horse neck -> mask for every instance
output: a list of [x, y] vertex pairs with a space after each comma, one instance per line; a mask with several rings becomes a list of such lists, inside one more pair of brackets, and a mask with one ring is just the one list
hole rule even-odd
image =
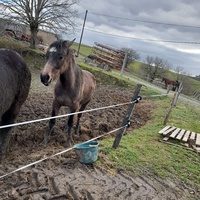
[[77, 87], [80, 83], [81, 78], [79, 77], [81, 77], [81, 73], [82, 73], [80, 68], [77, 66], [73, 57], [73, 55], [72, 55], [65, 64], [67, 65], [65, 66], [67, 70], [65, 70], [61, 75], [60, 73], [60, 77], [59, 80], [62, 85], [66, 88], [66, 87], [69, 88]]

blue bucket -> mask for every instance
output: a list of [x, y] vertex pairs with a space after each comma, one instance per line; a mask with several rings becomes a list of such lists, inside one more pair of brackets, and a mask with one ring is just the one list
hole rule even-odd
[[98, 147], [99, 143], [97, 142], [91, 141], [93, 142], [82, 143], [74, 145], [74, 148], [78, 159], [81, 163], [88, 164], [92, 163], [96, 161], [98, 157]]

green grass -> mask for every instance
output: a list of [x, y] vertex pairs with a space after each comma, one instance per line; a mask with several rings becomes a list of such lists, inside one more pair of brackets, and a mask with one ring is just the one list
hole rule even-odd
[[[80, 49], [80, 53], [85, 54], [83, 55], [87, 55], [91, 54], [92, 50], [92, 47], [82, 44], [81, 43]], [[77, 52], [79, 44], [78, 43], [74, 43], [72, 46], [72, 48], [74, 48]]]
[[[139, 129], [137, 129], [130, 133], [124, 136], [121, 141], [119, 148], [115, 149], [111, 148], [114, 140], [113, 138], [107, 139], [100, 142], [101, 151], [105, 152], [109, 158], [111, 162], [113, 162], [115, 167], [122, 168], [139, 174], [142, 170], [147, 170], [156, 175], [160, 177], [165, 179], [170, 177], [189, 184], [197, 188], [200, 188], [200, 167], [199, 169], [200, 158], [198, 154], [189, 150], [184, 149], [180, 145], [176, 146], [162, 143], [163, 142], [158, 141], [163, 137], [157, 133], [164, 127], [163, 123], [165, 116], [169, 103], [170, 98], [165, 98], [161, 100], [155, 100], [154, 103], [157, 107], [154, 111], [151, 119], [146, 125]], [[200, 108], [192, 107], [184, 103], [179, 102], [178, 106], [172, 110], [172, 112], [169, 118], [168, 125], [172, 125], [188, 130], [196, 132], [200, 132], [200, 128], [199, 124], [200, 118]], [[101, 158], [98, 164], [102, 166]]]
[[[114, 139], [104, 139], [100, 144], [100, 151], [105, 153], [108, 157], [109, 161], [100, 156], [100, 158], [97, 162], [99, 166], [103, 166], [110, 165], [118, 168], [122, 168], [128, 170], [137, 174], [141, 174], [141, 171], [146, 170], [162, 178], [172, 178], [189, 184], [197, 188], [200, 187], [200, 170], [199, 166], [200, 158], [198, 154], [194, 152], [185, 149], [180, 146], [175, 146], [162, 143], [159, 141], [163, 137], [157, 133], [164, 127], [163, 123], [165, 118], [166, 112], [170, 103], [171, 97], [163, 97], [152, 100], [152, 103], [157, 106], [152, 115], [152, 119], [143, 127], [135, 130], [122, 138], [119, 148], [115, 149], [111, 148], [113, 143]], [[168, 120], [169, 125], [200, 133], [200, 128], [199, 124], [200, 120], [200, 108], [193, 107], [189, 104], [178, 101], [177, 106], [173, 108], [170, 116]], [[101, 82], [108, 84], [116, 84], [128, 88], [135, 88], [136, 84], [128, 80], [123, 77], [119, 76], [119, 72], [110, 73], [97, 68], [91, 68], [82, 63], [81, 67], [89, 70], [97, 76]], [[147, 97], [154, 94], [159, 94], [159, 92], [149, 89], [143, 87], [141, 91], [141, 96], [146, 95]]]
[[135, 62], [130, 64], [128, 67], [129, 70], [133, 72], [136, 72], [138, 75], [141, 71], [141, 66], [140, 68], [141, 62], [135, 61]]

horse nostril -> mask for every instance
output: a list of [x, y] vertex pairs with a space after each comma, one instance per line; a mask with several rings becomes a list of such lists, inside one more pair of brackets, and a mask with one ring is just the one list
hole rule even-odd
[[40, 74], [40, 78], [42, 83], [47, 86], [49, 83], [50, 76], [48, 75], [46, 75]]

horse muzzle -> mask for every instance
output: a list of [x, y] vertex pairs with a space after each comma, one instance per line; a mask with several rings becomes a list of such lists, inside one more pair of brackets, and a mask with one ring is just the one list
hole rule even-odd
[[46, 86], [48, 86], [50, 83], [52, 79], [51, 78], [47, 73], [47, 75], [43, 75], [41, 72], [40, 76], [41, 82]]

